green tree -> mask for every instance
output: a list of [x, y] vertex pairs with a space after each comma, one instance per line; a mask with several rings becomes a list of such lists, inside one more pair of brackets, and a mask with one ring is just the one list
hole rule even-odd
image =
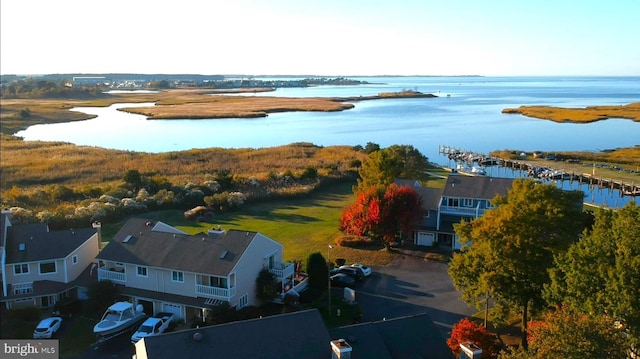
[[384, 188], [393, 183], [396, 178], [419, 179], [425, 178], [425, 174], [428, 167], [428, 159], [412, 146], [408, 145], [394, 145], [390, 147], [370, 153], [368, 158], [364, 160], [359, 170], [358, 189], [364, 189], [373, 186], [379, 186]]
[[125, 174], [123, 178], [123, 181], [131, 186], [133, 192], [138, 192], [142, 184], [142, 176], [139, 171], [134, 169], [129, 169]]
[[551, 283], [544, 289], [548, 299], [556, 303], [563, 303], [573, 310], [583, 313], [610, 314], [620, 321], [630, 335], [634, 348], [640, 348], [640, 223], [640, 206], [631, 203], [616, 211], [601, 211], [597, 214], [592, 232], [587, 233], [564, 254], [557, 257], [556, 266], [551, 272]]
[[[577, 240], [584, 223], [582, 209], [583, 193], [579, 191], [564, 191], [552, 185], [541, 184], [531, 180], [516, 180], [506, 196], [498, 196], [493, 201], [497, 208], [486, 212], [484, 216], [470, 222], [462, 222], [454, 227], [463, 243], [471, 243], [465, 252], [454, 255], [449, 272], [457, 289], [463, 293], [463, 298], [469, 303], [477, 306], [485, 303], [489, 292], [498, 307], [520, 312], [522, 316], [522, 345], [526, 349], [528, 344], [526, 335], [529, 310], [541, 308], [545, 303], [543, 299], [543, 288], [550, 280], [548, 271], [553, 265], [553, 256], [567, 250], [569, 246]], [[478, 272], [472, 275], [461, 267], [466, 263], [474, 263]]]
[[308, 276], [308, 287], [316, 293], [320, 293], [328, 287], [328, 274], [329, 270], [326, 259], [318, 252], [314, 252], [309, 255], [307, 259], [306, 265], [306, 269]]
[[259, 300], [265, 303], [273, 300], [278, 294], [278, 283], [275, 275], [265, 268], [260, 271], [256, 281], [256, 295]]
[[120, 294], [119, 288], [112, 281], [106, 280], [95, 282], [88, 286], [87, 293], [88, 298], [87, 307], [89, 313], [99, 315], [118, 299]]

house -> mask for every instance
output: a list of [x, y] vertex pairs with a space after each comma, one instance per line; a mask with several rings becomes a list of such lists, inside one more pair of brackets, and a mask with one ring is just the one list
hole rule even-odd
[[144, 338], [135, 345], [135, 359], [191, 358], [209, 358], [213, 356], [223, 358], [251, 359], [256, 358], [269, 359], [306, 358], [304, 359], [412, 358], [453, 359], [453, 355], [428, 314], [422, 314], [383, 321], [357, 324], [333, 329], [327, 329], [317, 308], [291, 313], [163, 334]]
[[221, 358], [250, 359], [256, 358], [267, 359], [305, 358], [310, 359], [331, 359], [330, 336], [317, 309], [308, 310], [200, 328], [168, 333], [156, 336], [145, 337], [135, 344], [135, 359], [194, 358]]
[[148, 315], [160, 312], [171, 312], [178, 318], [188, 320], [197, 318], [206, 319], [211, 308], [226, 302], [237, 309], [256, 304], [256, 279], [263, 268], [269, 269], [280, 283], [281, 295], [291, 289], [301, 290], [299, 285], [294, 287], [296, 275], [293, 263], [283, 262], [283, 245], [257, 232], [234, 230], [211, 230], [207, 233], [191, 235], [162, 222], [136, 218], [127, 221], [110, 242], [96, 257], [98, 262], [97, 280], [109, 280], [119, 285], [121, 294], [130, 298], [134, 304], [141, 304]]
[[86, 298], [86, 281], [82, 280], [90, 268], [99, 250], [99, 236], [96, 228], [88, 228], [53, 231], [45, 224], [12, 225], [10, 211], [2, 211], [0, 218], [0, 236], [2, 291], [1, 303], [8, 309], [26, 306], [34, 306], [47, 309], [64, 298]]
[[[342, 343], [343, 351], [350, 352], [349, 359], [370, 358], [409, 359], [418, 358], [453, 359], [454, 357], [438, 329], [428, 314], [424, 313], [411, 316], [390, 319], [374, 322], [362, 323], [330, 329], [330, 335], [334, 342]], [[336, 356], [341, 359], [346, 356]]]
[[486, 211], [493, 208], [491, 200], [498, 195], [506, 196], [513, 183], [513, 179], [482, 176], [448, 175], [444, 188], [437, 188], [421, 187], [417, 182], [412, 186], [422, 198], [425, 214], [420, 224], [416, 226], [413, 236], [414, 244], [428, 246], [437, 244], [455, 251], [461, 249], [461, 244], [454, 232], [453, 225], [463, 220], [470, 220], [481, 217]]

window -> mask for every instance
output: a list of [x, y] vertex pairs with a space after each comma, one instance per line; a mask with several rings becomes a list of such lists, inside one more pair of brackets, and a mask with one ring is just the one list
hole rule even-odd
[[17, 275], [24, 274], [28, 274], [29, 272], [29, 268], [28, 264], [17, 264], [15, 265], [14, 266], [14, 274]]
[[463, 198], [463, 204], [461, 204], [465, 207], [473, 207], [473, 199], [465, 198], [464, 200]]
[[31, 293], [33, 292], [33, 288], [31, 285], [27, 286], [20, 285], [16, 285], [13, 289], [13, 290], [14, 295], [26, 294]]
[[172, 271], [172, 281], [175, 282], [184, 282], [184, 273], [180, 271]]
[[148, 268], [143, 266], [137, 266], [137, 276], [144, 277], [148, 277], [148, 273], [147, 272]]
[[56, 264], [55, 260], [50, 262], [42, 262], [39, 264], [39, 268], [40, 274], [56, 273]]
[[238, 306], [238, 309], [240, 309], [248, 305], [248, 294], [246, 294], [242, 296], [239, 298]]
[[76, 255], [75, 254], [72, 258], [72, 264], [74, 264], [74, 265], [78, 263], [78, 256]]
[[448, 198], [448, 206], [453, 207], [458, 207], [459, 205], [459, 199], [457, 198]]

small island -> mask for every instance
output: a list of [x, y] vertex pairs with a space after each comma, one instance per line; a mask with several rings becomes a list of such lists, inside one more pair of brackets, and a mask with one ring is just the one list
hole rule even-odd
[[518, 108], [504, 108], [501, 113], [510, 114], [520, 114], [530, 117], [549, 120], [561, 123], [567, 122], [576, 123], [588, 123], [613, 118], [621, 118], [630, 119], [640, 123], [640, 101], [626, 105], [618, 106], [591, 106], [583, 108], [568, 108], [545, 106], [521, 106]]
[[151, 119], [204, 119], [227, 118], [243, 118], [266, 117], [270, 113], [302, 111], [319, 111], [323, 112], [342, 111], [355, 107], [351, 102], [397, 98], [432, 98], [437, 96], [410, 90], [382, 93], [371, 96], [339, 97], [321, 98], [322, 97], [303, 98], [259, 96], [257, 90], [255, 96], [216, 95], [208, 92], [189, 90], [167, 90], [172, 92], [174, 96], [158, 101], [154, 106], [121, 108], [121, 111], [143, 115]]

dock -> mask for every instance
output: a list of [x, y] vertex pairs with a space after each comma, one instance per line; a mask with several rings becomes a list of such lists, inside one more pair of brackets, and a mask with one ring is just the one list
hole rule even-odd
[[619, 190], [621, 196], [640, 196], [640, 175], [638, 175], [639, 182], [629, 181], [596, 175], [594, 166], [591, 173], [575, 170], [576, 165], [583, 166], [582, 164], [571, 163], [572, 166], [563, 162], [554, 161], [547, 167], [548, 161], [542, 162], [509, 159], [497, 157], [491, 157], [484, 154], [463, 150], [449, 146], [439, 146], [439, 153], [455, 161], [464, 161], [471, 162], [476, 161], [481, 165], [491, 165], [494, 163], [503, 167], [519, 170], [528, 174], [530, 177], [554, 180], [560, 180], [587, 184], [592, 188], [606, 188], [612, 190]]

